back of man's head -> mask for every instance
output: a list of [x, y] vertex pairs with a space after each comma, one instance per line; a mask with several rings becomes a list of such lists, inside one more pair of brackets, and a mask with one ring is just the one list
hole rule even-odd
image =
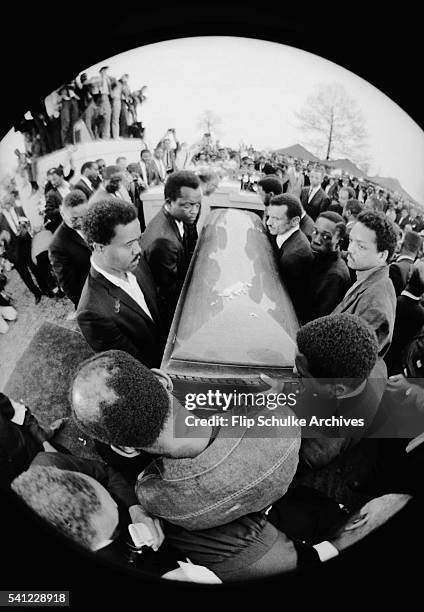
[[343, 213], [346, 214], [348, 211], [350, 214], [350, 216], [356, 218], [363, 209], [363, 207], [359, 201], [356, 199], [352, 198], [347, 201]]
[[93, 203], [90, 208], [82, 223], [82, 230], [89, 244], [95, 244], [108, 245], [115, 236], [115, 228], [119, 225], [127, 225], [137, 218], [137, 212], [135, 207], [130, 203], [112, 196]]
[[98, 537], [96, 530], [92, 522], [93, 515], [101, 511], [101, 503], [94, 488], [88, 480], [80, 473], [46, 466], [30, 466], [28, 470], [24, 472], [14, 480], [11, 486], [15, 493], [37, 514], [65, 535], [71, 538], [80, 545], [92, 550], [96, 548]]
[[81, 364], [74, 376], [71, 386], [71, 401], [73, 417], [78, 425], [87, 435], [104, 443], [141, 449], [151, 447], [158, 438], [170, 413], [170, 401], [166, 390], [151, 371], [126, 352], [111, 350], [96, 355]]
[[401, 253], [407, 253], [416, 256], [420, 251], [422, 243], [422, 238], [417, 232], [413, 231], [406, 231], [404, 237], [401, 249]]
[[165, 184], [164, 194], [165, 200], [169, 200], [171, 202], [175, 202], [181, 195], [181, 188], [186, 187], [193, 189], [196, 189], [200, 187], [200, 181], [194, 172], [183, 170], [184, 171], [175, 172], [169, 175]]
[[301, 217], [302, 213], [302, 209], [300, 201], [297, 197], [291, 194], [284, 193], [280, 195], [272, 197], [270, 201], [270, 206], [280, 206], [285, 205], [287, 208], [287, 218], [290, 220], [296, 217]]
[[95, 164], [95, 162], [91, 161], [86, 161], [81, 167], [80, 173], [83, 177], [87, 170], [91, 170]]
[[62, 206], [69, 209], [74, 208], [83, 204], [87, 202], [87, 198], [84, 192], [78, 189], [73, 189], [63, 198], [62, 202]]
[[282, 194], [283, 188], [281, 180], [277, 176], [273, 176], [267, 175], [269, 176], [263, 178], [257, 183], [258, 187], [261, 187], [266, 194], [272, 193], [274, 196]]
[[301, 327], [296, 338], [298, 349], [307, 359], [309, 372], [313, 378], [330, 379], [353, 379], [357, 381], [362, 381], [368, 377], [376, 362], [378, 355], [378, 345], [375, 333], [371, 327], [358, 316], [344, 313], [330, 315], [316, 319]]

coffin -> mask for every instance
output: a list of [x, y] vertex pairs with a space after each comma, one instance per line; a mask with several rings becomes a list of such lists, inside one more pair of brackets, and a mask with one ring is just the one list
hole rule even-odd
[[299, 325], [291, 300], [280, 280], [271, 245], [260, 218], [252, 212], [230, 208], [211, 210], [202, 229], [176, 310], [163, 358], [162, 367], [174, 380], [208, 383], [239, 383], [250, 379], [259, 380], [260, 372], [279, 378], [292, 378], [295, 353], [295, 338]]

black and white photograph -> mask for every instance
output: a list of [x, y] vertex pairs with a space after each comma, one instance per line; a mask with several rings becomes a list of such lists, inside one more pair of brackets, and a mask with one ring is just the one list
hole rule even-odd
[[305, 596], [343, 586], [344, 598], [357, 597], [359, 584], [387, 593], [401, 574], [405, 590], [415, 587], [420, 568], [412, 559], [423, 543], [424, 409], [424, 119], [417, 89], [416, 56], [420, 42], [403, 29], [415, 17], [373, 16], [351, 7], [346, 15], [304, 15], [270, 7], [200, 7], [184, 2], [171, 10], [121, 8], [123, 15], [97, 14], [93, 6], [67, 18], [30, 9], [14, 19], [18, 37], [1, 47], [7, 65], [0, 139], [0, 487], [2, 494], [2, 565], [0, 605], [125, 605], [164, 604], [167, 594], [200, 603], [232, 595], [240, 605], [252, 595], [301, 592]]

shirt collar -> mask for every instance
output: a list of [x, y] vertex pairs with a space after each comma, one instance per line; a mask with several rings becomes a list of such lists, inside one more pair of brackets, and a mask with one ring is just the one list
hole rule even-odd
[[384, 265], [374, 267], [368, 270], [356, 271], [357, 277], [357, 281], [362, 282], [365, 280], [378, 269], [386, 266], [386, 264], [382, 264]]
[[396, 262], [402, 261], [403, 260], [407, 260], [412, 262], [413, 264], [415, 260], [413, 257], [406, 255], [401, 255], [397, 258]]
[[84, 176], [81, 176], [81, 180], [92, 190], [93, 190], [93, 188], [92, 184], [88, 178]]
[[182, 238], [184, 234], [184, 227], [183, 222], [176, 219], [174, 219], [174, 220], [177, 225], [179, 232], [181, 236]]
[[418, 297], [414, 295], [406, 290], [403, 290], [401, 293], [401, 295], [408, 297], [416, 301], [420, 301], [421, 299], [421, 297]]
[[299, 230], [299, 226], [297, 226], [293, 228], [282, 234], [277, 235], [276, 240], [278, 247], [281, 248], [282, 244], [284, 244], [290, 236]]
[[95, 263], [93, 256], [90, 257], [91, 265], [96, 271], [102, 275], [113, 284], [118, 287], [121, 287], [122, 283], [125, 282], [129, 282], [128, 279], [128, 272], [126, 273], [127, 277], [127, 280], [125, 281], [107, 272]]

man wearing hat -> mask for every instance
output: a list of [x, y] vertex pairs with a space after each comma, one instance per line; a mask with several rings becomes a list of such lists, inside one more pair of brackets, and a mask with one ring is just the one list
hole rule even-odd
[[116, 165], [106, 166], [104, 173], [104, 180], [97, 190], [89, 200], [90, 204], [102, 200], [115, 197], [131, 203], [131, 199], [126, 188], [122, 185], [123, 177], [123, 173], [120, 167]]

